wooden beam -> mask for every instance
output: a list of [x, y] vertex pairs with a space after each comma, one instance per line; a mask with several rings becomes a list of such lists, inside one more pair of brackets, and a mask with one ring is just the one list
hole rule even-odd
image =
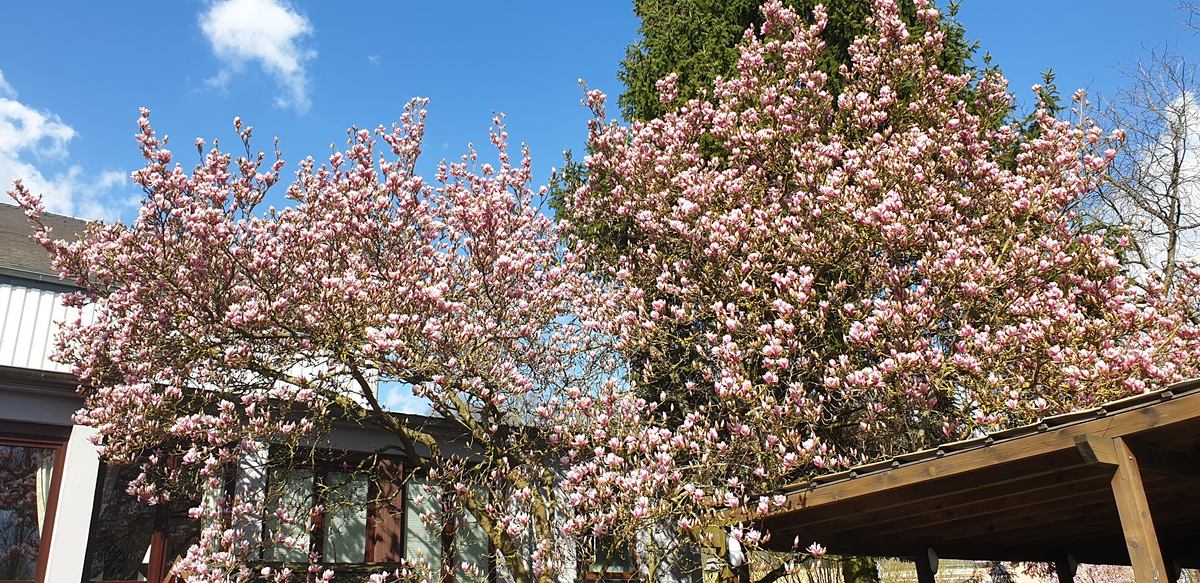
[[[1200, 479], [1200, 457], [1181, 452], [1173, 451], [1152, 446], [1129, 443], [1127, 447], [1136, 457], [1141, 471], [1158, 473], [1180, 478]], [[1088, 434], [1074, 437], [1077, 449], [1086, 463], [1095, 465], [1118, 466], [1119, 460], [1112, 439]]]
[[[982, 537], [994, 540], [1012, 535], [1025, 536], [1044, 532], [1048, 534], [1057, 527], [1072, 527], [1076, 522], [1107, 518], [1115, 523], [1116, 515], [1112, 511], [1113, 502], [1111, 492], [1101, 491], [1074, 496], [1058, 500], [1039, 501], [1035, 504], [1019, 508], [1005, 509], [990, 515], [971, 518], [931, 527], [922, 524], [905, 531], [899, 531], [885, 535], [900, 539], [965, 540]], [[1103, 512], [1107, 506], [1109, 513]]]
[[[1026, 491], [994, 497], [979, 495], [972, 504], [941, 510], [914, 514], [910, 522], [890, 521], [877, 525], [866, 525], [852, 532], [870, 537], [901, 536], [906, 532], [914, 532], [914, 524], [921, 524], [917, 531], [935, 530], [941, 533], [963, 526], [968, 528], [996, 520], [1005, 520], [1032, 514], [1045, 514], [1044, 506], [1059, 508], [1085, 502], [1084, 498], [1100, 496], [1105, 501], [1111, 500], [1107, 476], [1088, 476], [1082, 480], [1053, 484], [1040, 488], [1031, 488]], [[968, 490], [967, 494], [976, 493]]]
[[1040, 433], [1034, 433], [963, 451], [951, 452], [942, 457], [904, 464], [892, 469], [873, 473], [850, 480], [845, 480], [809, 487], [799, 486], [788, 495], [786, 505], [765, 518], [769, 520], [794, 512], [834, 503], [843, 503], [849, 499], [875, 494], [890, 489], [916, 484], [925, 487], [932, 481], [975, 472], [995, 465], [1040, 458], [1050, 453], [1077, 448], [1074, 440], [1075, 436], [1091, 434], [1106, 437], [1118, 437], [1195, 419], [1200, 408], [1200, 391], [1164, 401], [1152, 403]]
[[1086, 463], [1094, 465], [1117, 466], [1119, 461], [1115, 446], [1112, 439], [1089, 434], [1074, 436], [1074, 444]]
[[[880, 492], [862, 497], [848, 504], [830, 504], [803, 509], [803, 522], [775, 521], [776, 516], [766, 517], [772, 532], [784, 533], [799, 529], [816, 529], [827, 533], [831, 528], [846, 529], [895, 521], [910, 522], [916, 514], [976, 502], [981, 494], [989, 497], [1025, 491], [1034, 488], [1033, 484], [1042, 484], [1055, 481], [1066, 472], [1089, 468], [1074, 451], [1065, 451], [1060, 454], [1052, 454], [1039, 459], [1021, 463], [1021, 471], [1014, 472], [1012, 466], [1000, 465], [987, 467], [971, 474], [967, 483], [950, 480], [935, 480]], [[1104, 489], [1108, 488], [1105, 475]]]
[[1136, 583], [1167, 583], [1169, 575], [1160, 549], [1141, 477], [1137, 459], [1121, 437], [1112, 440], [1117, 457], [1117, 468], [1111, 483], [1135, 576]]
[[1200, 457], [1184, 453], [1141, 444], [1129, 443], [1127, 445], [1137, 459], [1140, 470], [1144, 472], [1152, 472], [1177, 478], [1200, 479]]
[[[1029, 525], [1024, 532], [1011, 530], [1002, 534], [990, 535], [985, 539], [996, 544], [1045, 545], [1057, 545], [1066, 539], [1080, 544], [1087, 539], [1092, 547], [1109, 537], [1119, 543], [1124, 549], [1124, 537], [1116, 502], [1112, 495], [1111, 484], [1107, 483], [1103, 493], [1107, 495], [1107, 501], [1093, 506], [1093, 510], [1085, 515], [1079, 515], [1079, 509], [1063, 509], [1074, 516], [1067, 524], [1050, 527], [1046, 525]], [[1194, 487], [1189, 483], [1178, 483], [1171, 485], [1169, 479], [1146, 480], [1143, 475], [1143, 486], [1152, 503], [1151, 508], [1155, 518], [1155, 528], [1161, 547], [1165, 552], [1166, 541], [1178, 539], [1180, 532], [1193, 529], [1200, 514], [1200, 499], [1194, 495]], [[1083, 561], [1083, 547], [1077, 545], [1063, 551], [1076, 552], [1076, 557], [1080, 562], [1098, 563], [1094, 560]], [[1126, 558], [1116, 562], [1100, 561], [1106, 564], [1130, 564]], [[969, 540], [977, 542], [984, 539], [977, 537]]]

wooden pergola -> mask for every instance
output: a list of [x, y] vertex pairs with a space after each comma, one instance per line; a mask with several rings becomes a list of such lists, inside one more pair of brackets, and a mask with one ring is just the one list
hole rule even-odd
[[815, 540], [835, 555], [914, 557], [922, 582], [932, 582], [939, 558], [1055, 562], [1061, 583], [1071, 583], [1076, 563], [1132, 565], [1137, 583], [1174, 583], [1180, 568], [1200, 566], [1200, 381], [1195, 380], [1087, 410], [1048, 418], [1034, 424], [906, 455], [783, 488], [787, 505], [755, 520], [770, 533], [775, 550], [788, 551], [798, 537], [801, 549]]

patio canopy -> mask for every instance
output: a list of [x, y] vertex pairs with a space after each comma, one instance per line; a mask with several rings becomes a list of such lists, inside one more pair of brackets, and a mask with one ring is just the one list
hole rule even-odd
[[1070, 583], [1074, 562], [1133, 565], [1138, 583], [1173, 583], [1180, 567], [1200, 567], [1200, 457], [1195, 455], [1200, 441], [1200, 379], [1086, 410], [1047, 418], [1041, 422], [902, 456], [783, 488], [788, 505], [759, 519], [777, 550], [789, 550], [798, 536], [801, 548], [816, 541], [838, 555], [912, 557], [924, 581], [931, 581], [938, 557], [959, 559], [1056, 562], [1061, 583]]

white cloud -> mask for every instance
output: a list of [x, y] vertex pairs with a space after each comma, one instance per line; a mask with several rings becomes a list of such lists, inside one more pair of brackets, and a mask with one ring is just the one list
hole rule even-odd
[[389, 411], [412, 414], [431, 415], [432, 405], [427, 399], [413, 395], [411, 386], [394, 382], [382, 382], [379, 390], [383, 397], [383, 404]]
[[15, 89], [11, 88], [13, 87], [7, 83], [3, 77], [3, 73], [0, 71], [0, 97], [10, 98], [15, 99], [17, 96]]
[[368, 55], [367, 58], [369, 62], [373, 65], [379, 65], [381, 61], [381, 55]]
[[284, 93], [276, 98], [276, 104], [282, 107], [292, 107], [303, 114], [312, 106], [308, 93], [309, 81], [304, 62], [316, 56], [316, 52], [299, 47], [296, 41], [312, 34], [312, 27], [309, 21], [278, 0], [222, 0], [215, 3], [208, 12], [200, 16], [201, 29], [212, 45], [214, 53], [226, 63], [227, 67], [207, 82], [212, 86], [226, 87], [234, 74], [242, 71], [246, 63], [257, 61], [266, 72], [274, 77]]
[[[110, 194], [113, 188], [124, 183], [125, 172], [107, 171], [95, 176], [86, 175], [80, 165], [72, 165], [63, 171], [48, 177], [33, 163], [61, 163], [67, 159], [67, 143], [77, 135], [74, 129], [61, 121], [57, 115], [49, 112], [39, 111], [17, 101], [17, 93], [4, 79], [0, 71], [0, 183], [5, 191], [9, 189], [13, 180], [19, 178], [32, 193], [42, 195], [45, 206], [50, 212], [87, 218], [115, 219], [122, 207], [130, 203], [114, 205]], [[7, 204], [13, 202], [5, 195], [1, 200]]]

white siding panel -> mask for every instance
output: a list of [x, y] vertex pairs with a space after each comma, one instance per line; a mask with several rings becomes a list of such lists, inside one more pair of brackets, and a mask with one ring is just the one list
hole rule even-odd
[[27, 288], [4, 285], [10, 292], [8, 300], [3, 306], [6, 313], [4, 319], [4, 327], [0, 332], [0, 365], [16, 366], [14, 357], [18, 340], [21, 337]]
[[16, 336], [11, 347], [12, 355], [9, 359], [13, 366], [22, 367], [27, 367], [30, 346], [34, 330], [37, 324], [37, 314], [40, 295], [34, 290], [19, 287], [14, 290], [14, 297], [20, 294], [20, 306], [14, 305], [14, 309], [19, 310], [19, 316]]
[[13, 286], [5, 284], [0, 284], [0, 348], [3, 344], [3, 331], [8, 329], [9, 325], [9, 311], [8, 307], [12, 297]]
[[[48, 354], [46, 350], [49, 340], [58, 329], [58, 324], [52, 319], [54, 304], [61, 304], [58, 294], [50, 291], [40, 290], [30, 290], [30, 303], [34, 310], [28, 345], [25, 351], [25, 362], [24, 367], [46, 370], [52, 363], [47, 358]], [[19, 355], [22, 351], [20, 344], [16, 350]]]
[[[0, 284], [0, 365], [58, 372], [70, 372], [70, 367], [49, 361], [49, 356], [54, 352], [54, 339], [64, 321], [74, 321], [81, 312], [77, 309], [68, 309], [62, 305], [62, 293], [8, 284]], [[94, 309], [89, 308], [83, 312], [85, 323], [95, 319]]]
[[[79, 313], [79, 309], [68, 309], [61, 301], [60, 295], [53, 304], [52, 321], [61, 324], [68, 321], [68, 317], [73, 321]], [[55, 341], [55, 334], [48, 335], [45, 351], [44, 363], [47, 370], [54, 370], [62, 372], [70, 372], [70, 367], [50, 361], [49, 356], [54, 353]]]
[[85, 325], [89, 325], [94, 324], [97, 318], [95, 304], [87, 304], [82, 311], [82, 320]]

